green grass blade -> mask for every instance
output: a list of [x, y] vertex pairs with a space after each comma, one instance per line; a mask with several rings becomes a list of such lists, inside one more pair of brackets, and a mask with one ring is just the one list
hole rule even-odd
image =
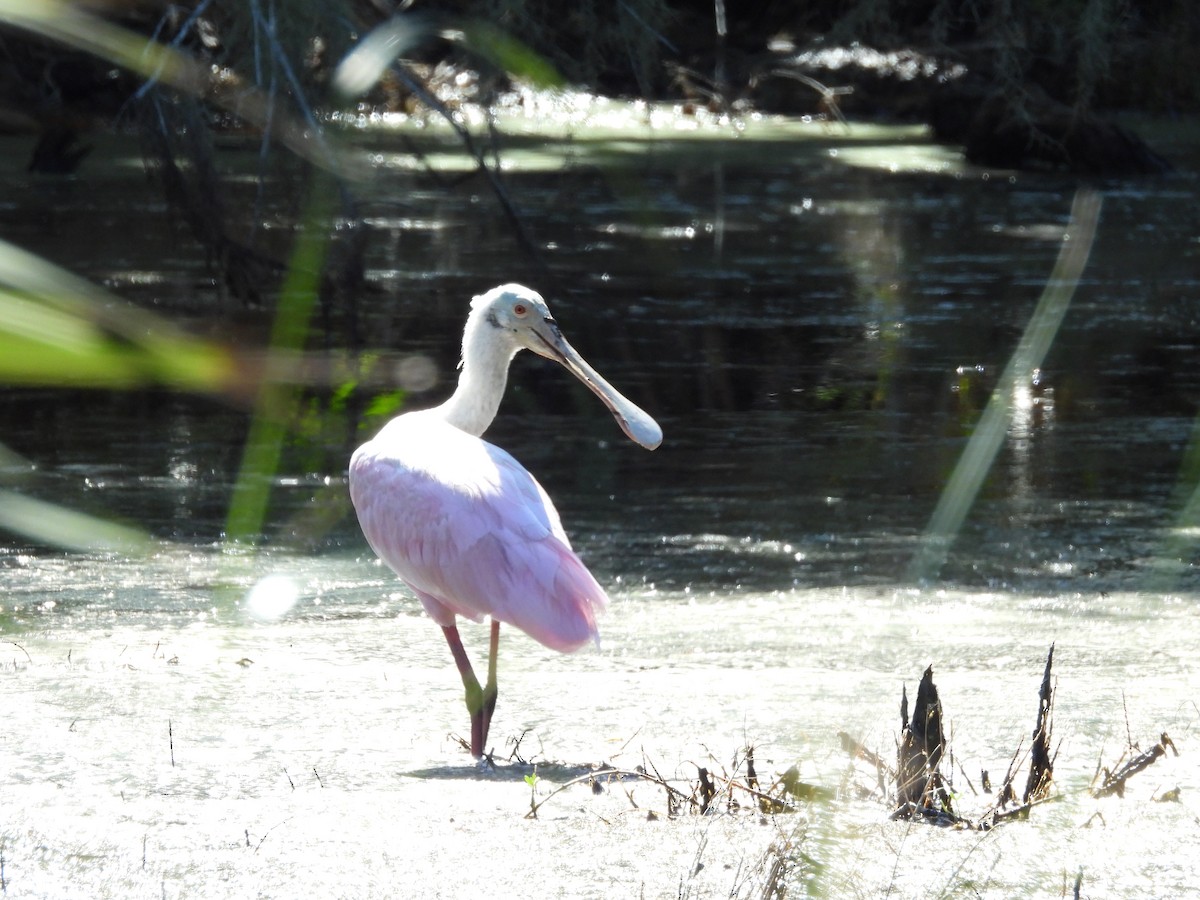
[[302, 349], [308, 334], [310, 320], [319, 295], [320, 279], [329, 245], [327, 226], [333, 210], [336, 193], [334, 184], [325, 175], [314, 173], [301, 225], [277, 307], [266, 364], [266, 376], [261, 384], [226, 522], [226, 539], [234, 543], [251, 542], [261, 533], [267, 510], [273, 479], [278, 470], [289, 422], [296, 414], [297, 389], [284, 383], [283, 372], [294, 355]]
[[144, 555], [153, 551], [157, 545], [149, 535], [137, 529], [85, 514], [8, 490], [0, 490], [0, 528], [23, 536], [37, 543], [83, 552], [113, 552], [129, 555]]
[[928, 580], [937, 576], [988, 474], [1012, 422], [1014, 389], [1020, 380], [1028, 380], [1035, 369], [1040, 368], [1054, 340], [1088, 259], [1098, 223], [1102, 197], [1094, 190], [1084, 189], [1076, 194], [1072, 207], [1071, 222], [1054, 268], [1018, 345], [1003, 373], [977, 426], [942, 493], [922, 538], [921, 546], [910, 564], [909, 577], [913, 580]]

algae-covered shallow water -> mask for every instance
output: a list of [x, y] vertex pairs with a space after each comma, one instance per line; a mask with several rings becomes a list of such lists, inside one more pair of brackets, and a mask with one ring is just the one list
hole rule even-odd
[[[481, 773], [451, 736], [466, 730], [460, 685], [438, 630], [370, 554], [349, 512], [343, 475], [356, 432], [349, 409], [289, 443], [273, 479], [264, 550], [221, 548], [225, 516], [249, 421], [244, 408], [186, 395], [10, 389], [1, 415], [5, 484], [22, 495], [139, 526], [153, 539], [148, 557], [72, 553], [16, 533], [0, 549], [0, 687], [7, 725], [0, 737], [0, 871], [5, 894], [17, 897], [759, 896], [769, 883], [827, 896], [1058, 896], [1123, 897], [1186, 896], [1200, 881], [1196, 693], [1197, 597], [1194, 448], [1200, 342], [1195, 175], [1098, 185], [1104, 202], [1090, 261], [1044, 366], [1016, 386], [1003, 446], [942, 569], [917, 581], [908, 570], [936, 502], [1036, 303], [1059, 250], [1076, 184], [1058, 177], [974, 171], [909, 132], [849, 136], [793, 123], [720, 133], [721, 123], [667, 129], [641, 117], [638, 129], [572, 127], [549, 142], [515, 128], [505, 181], [538, 259], [517, 251], [510, 223], [482, 182], [432, 179], [398, 136], [372, 135], [385, 177], [361, 209], [372, 230], [359, 317], [367, 348], [396, 354], [414, 406], [445, 396], [469, 295], [521, 278], [544, 291], [566, 335], [605, 376], [661, 421], [667, 438], [653, 455], [629, 445], [594, 399], [545, 362], [519, 359], [493, 437], [536, 473], [556, 502], [578, 550], [613, 596], [600, 646], [563, 658], [510, 631], [501, 639], [500, 700], [492, 730], [499, 772]], [[4, 236], [112, 289], [118, 296], [248, 348], [265, 339], [265, 313], [222, 295], [186, 232], [166, 212], [129, 144], [106, 141], [78, 178], [49, 181], [26, 176], [15, 140], [6, 138]], [[901, 696], [931, 664], [946, 711], [957, 807], [971, 817], [989, 807], [980, 770], [996, 782], [1029, 744], [1046, 653], [1055, 644], [1055, 799], [987, 834], [898, 823], [839, 747], [840, 731], [894, 759]], [[700, 766], [733, 775], [749, 744], [764, 782], [798, 764], [802, 779], [833, 794], [785, 815], [730, 810], [670, 817], [662, 788], [638, 781], [549, 792], [590, 765], [649, 766], [688, 792]], [[229, 144], [218, 155], [247, 221], [261, 215], [268, 244], [294, 201], [293, 171], [271, 172], [260, 205], [252, 190], [258, 148]], [[1124, 798], [1090, 799], [1091, 777], [1135, 742], [1146, 750], [1165, 730], [1179, 748], [1132, 779]], [[350, 346], [336, 314], [324, 342]], [[465, 627], [470, 651], [482, 653], [482, 629]], [[547, 800], [536, 820], [525, 818], [533, 794]]]
[[[191, 553], [136, 566], [76, 559], [75, 576], [114, 596], [157, 593], [162, 582], [188, 582], [198, 603], [190, 610], [62, 609], [32, 611], [6, 646], [0, 679], [7, 716], [2, 744], [5, 878], [10, 896], [518, 896], [759, 896], [780, 861], [790, 890], [833, 896], [1049, 896], [1081, 874], [1088, 897], [1185, 896], [1194, 885], [1200, 840], [1193, 801], [1200, 779], [1195, 756], [1195, 604], [1187, 597], [1046, 595], [856, 587], [724, 592], [702, 597], [643, 589], [616, 591], [601, 648], [562, 658], [513, 633], [502, 642], [501, 697], [492, 730], [499, 772], [480, 772], [450, 735], [465, 731], [461, 693], [438, 630], [361, 557], [273, 559], [273, 572], [295, 579], [302, 595], [291, 615], [264, 623], [221, 608], [221, 558]], [[1048, 641], [1056, 641], [1055, 798], [1023, 820], [980, 833], [891, 821], [868, 776], [852, 775], [836, 734], [843, 730], [890, 758], [898, 729], [900, 685], [912, 696], [921, 669], [932, 661], [949, 723], [957, 809], [978, 817], [995, 799], [979, 793], [983, 768], [998, 785], [1013, 755], [1029, 741]], [[761, 815], [750, 808], [669, 817], [665, 791], [647, 782], [609, 783], [602, 794], [581, 783], [545, 801], [536, 820], [524, 818], [531, 802], [593, 766], [648, 767], [690, 793], [700, 766], [732, 775], [748, 743], [764, 781], [798, 763], [802, 779], [834, 795], [785, 814]], [[1131, 780], [1124, 798], [1090, 799], [1088, 787], [1099, 762], [1114, 766], [1131, 737], [1147, 750], [1164, 729], [1181, 749]], [[32, 561], [13, 574], [18, 596], [54, 596], [46, 568]], [[535, 789], [524, 781], [532, 769], [510, 758], [539, 763]], [[467, 633], [477, 652], [482, 630]], [[1180, 800], [1156, 802], [1174, 788]]]

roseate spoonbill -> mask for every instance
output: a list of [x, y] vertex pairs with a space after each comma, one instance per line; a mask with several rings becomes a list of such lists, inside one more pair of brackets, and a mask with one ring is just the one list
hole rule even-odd
[[[353, 454], [349, 468], [350, 491], [363, 533], [378, 556], [409, 586], [444, 633], [463, 681], [471, 724], [471, 753], [481, 758], [497, 697], [496, 664], [500, 622], [515, 626], [550, 648], [570, 653], [598, 636], [596, 616], [607, 604], [607, 595], [572, 549], [550, 498], [533, 476], [504, 450], [480, 438], [495, 416], [503, 395], [510, 361], [523, 348], [562, 364], [602, 399], [629, 439], [651, 450], [660, 444], [663, 432], [652, 418], [609, 385], [565, 340], [541, 295], [521, 285], [507, 283], [473, 299], [464, 332], [459, 381], [454, 394], [438, 407], [399, 415]], [[456, 628], [456, 616], [491, 621], [487, 681], [481, 688]]]

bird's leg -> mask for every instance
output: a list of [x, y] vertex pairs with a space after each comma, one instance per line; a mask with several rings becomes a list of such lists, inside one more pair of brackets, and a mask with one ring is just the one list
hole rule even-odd
[[490, 719], [490, 709], [485, 719], [485, 700], [484, 693], [470, 663], [456, 626], [443, 626], [443, 631], [461, 676], [465, 691], [466, 704], [471, 720], [471, 754], [477, 758], [483, 756], [483, 746], [486, 735], [486, 719]]
[[487, 682], [482, 693], [482, 742], [486, 743], [492, 717], [496, 704], [498, 695], [497, 676], [497, 657], [500, 621], [492, 619], [491, 624]]

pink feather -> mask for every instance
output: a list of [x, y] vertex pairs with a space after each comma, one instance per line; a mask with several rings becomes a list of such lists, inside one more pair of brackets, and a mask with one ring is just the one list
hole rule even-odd
[[351, 495], [365, 536], [377, 555], [417, 594], [431, 617], [442, 626], [453, 625], [456, 614], [479, 622], [486, 615], [518, 628], [548, 647], [568, 653], [598, 638], [597, 615], [607, 607], [608, 597], [572, 549], [549, 496], [528, 471], [504, 450], [423, 412], [399, 416], [354, 454], [350, 466]]

